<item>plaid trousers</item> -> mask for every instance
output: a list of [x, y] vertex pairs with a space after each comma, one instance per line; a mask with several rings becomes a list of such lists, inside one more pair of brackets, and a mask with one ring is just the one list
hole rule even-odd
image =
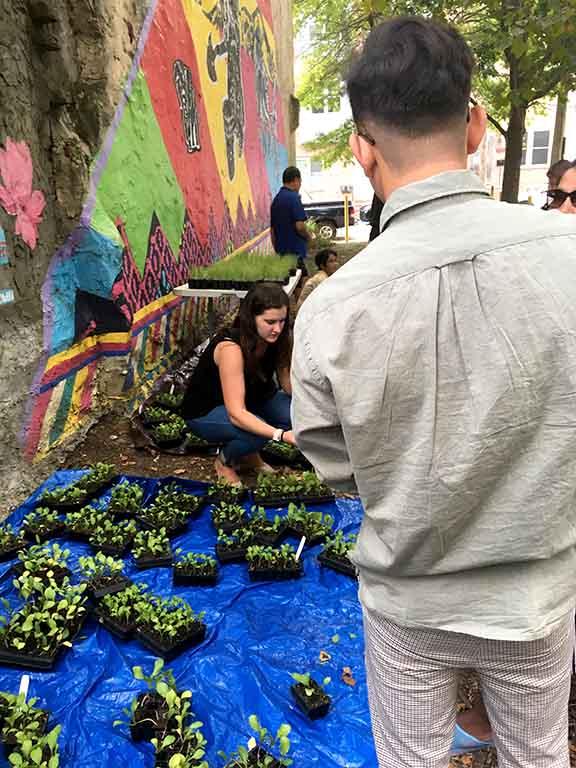
[[498, 641], [431, 629], [400, 626], [377, 613], [364, 609], [367, 679], [373, 734], [380, 768], [444, 768], [448, 765], [455, 724], [458, 680], [462, 669], [475, 669], [479, 675], [483, 698], [492, 727], [499, 768], [569, 768], [568, 733], [568, 704], [572, 658], [574, 647], [574, 618], [571, 614], [561, 621], [547, 637], [529, 642]]

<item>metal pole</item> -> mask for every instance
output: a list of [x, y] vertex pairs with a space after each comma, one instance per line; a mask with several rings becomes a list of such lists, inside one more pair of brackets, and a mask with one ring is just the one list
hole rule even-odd
[[344, 215], [345, 237], [345, 241], [349, 243], [349, 217], [348, 198], [348, 194], [344, 192]]

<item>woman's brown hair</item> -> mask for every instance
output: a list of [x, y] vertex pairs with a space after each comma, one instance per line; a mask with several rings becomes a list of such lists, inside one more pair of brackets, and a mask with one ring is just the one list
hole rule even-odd
[[256, 353], [257, 345], [260, 338], [256, 328], [255, 318], [270, 309], [278, 309], [285, 307], [287, 311], [284, 327], [276, 342], [269, 345], [269, 352], [274, 355], [275, 369], [290, 367], [290, 363], [292, 348], [290, 325], [290, 304], [288, 296], [280, 284], [268, 282], [261, 282], [254, 285], [248, 292], [242, 301], [237, 315], [232, 326], [240, 331], [240, 344], [244, 359], [245, 367], [250, 374], [261, 377], [263, 376]]

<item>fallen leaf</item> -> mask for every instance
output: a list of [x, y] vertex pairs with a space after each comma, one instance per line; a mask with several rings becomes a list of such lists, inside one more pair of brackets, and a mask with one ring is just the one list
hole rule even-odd
[[174, 472], [175, 475], [183, 475], [188, 470], [179, 468], [180, 469], [175, 469]]
[[340, 637], [338, 634], [334, 634], [331, 639], [332, 643], [337, 644], [339, 643]]
[[352, 687], [356, 686], [356, 681], [352, 673], [352, 669], [349, 667], [343, 667], [342, 674], [341, 678], [344, 683]]
[[119, 436], [117, 435], [111, 435], [110, 434], [109, 439], [114, 441], [118, 439]]
[[320, 663], [326, 663], [332, 659], [331, 655], [323, 650], [321, 650], [319, 656]]

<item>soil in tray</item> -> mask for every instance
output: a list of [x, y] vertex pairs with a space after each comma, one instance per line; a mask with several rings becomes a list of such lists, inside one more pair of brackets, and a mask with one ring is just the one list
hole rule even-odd
[[[39, 724], [39, 728], [34, 730], [37, 735], [42, 735], [46, 732], [50, 714], [49, 710], [39, 710], [37, 714], [37, 719]], [[13, 748], [17, 743], [16, 733], [9, 733], [2, 740], [5, 746], [5, 752], [8, 756], [13, 750]], [[25, 721], [21, 721], [21, 724], [24, 725]]]
[[202, 573], [197, 570], [191, 570], [187, 572], [182, 568], [173, 567], [173, 584], [181, 586], [212, 586], [216, 584], [218, 580], [218, 572], [216, 568], [211, 572], [206, 572]]
[[[61, 644], [52, 655], [40, 655], [23, 651], [16, 651], [0, 646], [0, 665], [5, 665], [25, 669], [45, 671], [52, 670], [59, 659], [69, 651], [70, 646]], [[84, 622], [84, 616], [82, 620], [71, 634], [67, 642], [73, 643], [81, 630]]]
[[150, 568], [171, 566], [173, 561], [172, 555], [171, 551], [161, 555], [145, 555], [139, 558], [135, 558], [135, 564], [137, 568], [141, 570]]
[[1, 551], [0, 552], [0, 563], [16, 558], [17, 554], [21, 551], [26, 548], [26, 542], [23, 540], [19, 540], [19, 542]]
[[264, 529], [262, 530], [254, 529], [254, 542], [256, 545], [278, 547], [285, 539], [289, 535], [290, 531], [287, 525], [281, 524], [277, 531], [272, 531]]
[[226, 520], [219, 523], [215, 523], [212, 519], [212, 525], [216, 531], [222, 531], [226, 534], [229, 534], [236, 530], [245, 526], [248, 521], [246, 515], [241, 520], [233, 521]]
[[95, 614], [98, 618], [100, 624], [107, 630], [116, 637], [122, 640], [127, 640], [132, 638], [136, 630], [135, 623], [129, 623], [123, 624], [114, 619], [100, 609], [96, 609]]
[[[250, 750], [248, 754], [248, 766], [257, 766], [264, 763], [264, 759], [270, 754], [258, 746]], [[235, 760], [231, 760], [224, 768], [242, 768], [242, 765]], [[267, 764], [267, 768], [282, 768], [280, 762], [273, 758], [271, 762]]]
[[[60, 585], [64, 582], [65, 578], [70, 578], [72, 575], [71, 571], [67, 568], [63, 566], [55, 566], [44, 571], [39, 571], [33, 575], [40, 577], [46, 584], [47, 580], [46, 572], [50, 569], [53, 573], [53, 580], [56, 584]], [[19, 576], [23, 573], [25, 568], [24, 563], [19, 561], [12, 566], [12, 570], [15, 575]]]
[[65, 525], [63, 521], [60, 521], [52, 525], [44, 525], [34, 528], [22, 527], [22, 533], [28, 541], [36, 542], [37, 541], [44, 542], [63, 534], [65, 530]]
[[311, 680], [311, 687], [314, 691], [310, 697], [306, 693], [306, 686], [300, 683], [292, 685], [290, 689], [293, 696], [298, 706], [304, 713], [308, 717], [313, 720], [325, 717], [330, 707], [331, 699], [315, 681]]
[[328, 568], [351, 577], [357, 580], [357, 573], [354, 564], [346, 557], [342, 558], [333, 556], [323, 552], [318, 555], [318, 560], [321, 565]]
[[312, 547], [324, 543], [326, 539], [329, 534], [328, 532], [323, 533], [319, 533], [311, 537], [306, 536], [305, 532], [296, 527], [289, 526], [286, 535], [296, 538], [299, 540], [304, 536], [306, 537], [305, 547]]
[[142, 517], [136, 516], [135, 518], [142, 528], [149, 530], [156, 530], [161, 526], [165, 528], [168, 536], [173, 537], [178, 536], [184, 533], [188, 530], [189, 520], [179, 523], [172, 524], [171, 526], [165, 523], [160, 524], [158, 523], [153, 523], [148, 521]]
[[264, 497], [254, 494], [254, 502], [257, 506], [268, 507], [282, 507], [287, 506], [291, 503], [310, 505], [316, 505], [326, 503], [332, 503], [335, 499], [334, 495], [318, 496], [313, 497], [309, 496], [280, 496], [276, 497], [270, 496]]
[[136, 742], [149, 741], [157, 735], [157, 733], [165, 730], [168, 724], [167, 719], [167, 706], [165, 700], [160, 696], [154, 692], [145, 692], [138, 696], [136, 709], [130, 724], [130, 732], [132, 741]]
[[294, 562], [294, 565], [289, 568], [272, 568], [268, 567], [264, 568], [248, 568], [249, 578], [253, 581], [280, 581], [299, 578], [303, 575], [302, 561]]
[[108, 594], [115, 594], [127, 588], [132, 584], [131, 580], [121, 574], [100, 578], [87, 583], [86, 593], [93, 601], [98, 600]]
[[158, 656], [166, 660], [172, 659], [185, 650], [197, 646], [205, 639], [206, 631], [206, 625], [198, 620], [191, 628], [187, 635], [170, 640], [161, 637], [144, 627], [137, 628], [137, 636], [143, 646], [150, 650]]
[[215, 550], [217, 559], [223, 564], [229, 564], [245, 562], [246, 558], [247, 547], [237, 547], [233, 548], [225, 547], [217, 543]]

